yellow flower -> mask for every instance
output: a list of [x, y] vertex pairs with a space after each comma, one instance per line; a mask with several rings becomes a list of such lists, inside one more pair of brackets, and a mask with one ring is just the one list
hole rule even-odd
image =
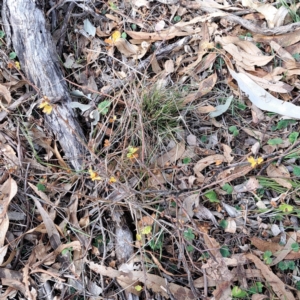
[[115, 177], [111, 176], [109, 180], [109, 184], [115, 183], [117, 180]]
[[139, 292], [140, 291], [143, 289], [140, 285], [136, 285], [138, 286], [135, 286], [135, 290]]
[[138, 158], [138, 153], [135, 153], [140, 149], [136, 147], [129, 146], [128, 149], [127, 157], [131, 159]]
[[16, 68], [19, 70], [20, 70], [20, 63], [21, 62], [17, 61], [15, 63]]
[[144, 235], [151, 233], [152, 229], [152, 226], [146, 226], [141, 230], [141, 234], [145, 234]]
[[263, 158], [261, 157], [260, 157], [256, 159], [252, 156], [251, 155], [248, 159], [247, 157], [248, 162], [250, 163], [252, 168], [256, 168], [255, 167], [263, 162]]
[[90, 179], [93, 181], [97, 180], [101, 180], [102, 178], [98, 175], [99, 174], [91, 169], [88, 170], [90, 171], [88, 171], [90, 175]]
[[121, 38], [121, 32], [119, 31], [114, 31], [111, 36], [110, 38], [104, 40], [105, 43], [112, 45], [114, 45], [115, 42]]
[[112, 123], [115, 121], [116, 121], [117, 117], [115, 114], [113, 117], [109, 119], [109, 122]]
[[141, 241], [142, 239], [142, 238], [141, 234], [136, 234], [136, 237], [137, 241]]
[[42, 111], [47, 114], [51, 114], [53, 108], [49, 102], [47, 97], [44, 97], [44, 99], [39, 106], [39, 108], [43, 109]]

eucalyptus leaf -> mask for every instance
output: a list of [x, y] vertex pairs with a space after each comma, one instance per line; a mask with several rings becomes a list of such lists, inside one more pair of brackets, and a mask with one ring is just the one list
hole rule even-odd
[[226, 103], [223, 105], [219, 105], [215, 107], [215, 111], [214, 111], [210, 113], [210, 117], [213, 118], [217, 117], [221, 115], [228, 110], [229, 107], [233, 99], [233, 96], [229, 96], [231, 97], [227, 98]]
[[78, 90], [73, 90], [72, 92], [71, 90], [71, 95], [75, 96], [76, 97], [83, 97], [87, 99], [92, 100], [90, 96], [91, 95], [87, 95], [87, 97], [82, 91]]
[[91, 105], [88, 105], [77, 102], [71, 102], [70, 104], [71, 108], [79, 108], [82, 112], [83, 113], [92, 107]]
[[85, 19], [84, 22], [84, 29], [90, 36], [95, 37], [96, 31], [96, 27], [94, 27], [88, 19]]
[[91, 125], [94, 126], [98, 123], [100, 118], [100, 114], [98, 110], [98, 109], [94, 110], [90, 113], [90, 118], [95, 120], [91, 122]]

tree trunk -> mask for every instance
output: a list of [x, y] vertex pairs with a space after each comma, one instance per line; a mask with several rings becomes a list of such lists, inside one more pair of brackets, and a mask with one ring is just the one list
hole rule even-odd
[[76, 120], [73, 112], [68, 104], [71, 100], [58, 60], [54, 45], [50, 34], [46, 28], [45, 19], [41, 10], [37, 8], [36, 1], [32, 0], [4, 0], [2, 12], [2, 17], [6, 32], [8, 44], [12, 43], [12, 46], [17, 55], [21, 65], [22, 70], [26, 76], [40, 91], [40, 96], [46, 96], [49, 98], [60, 99], [50, 115], [45, 115], [45, 122], [61, 145], [66, 157], [77, 172], [82, 169], [84, 160], [88, 154], [84, 145], [85, 141], [83, 132], [79, 124]]

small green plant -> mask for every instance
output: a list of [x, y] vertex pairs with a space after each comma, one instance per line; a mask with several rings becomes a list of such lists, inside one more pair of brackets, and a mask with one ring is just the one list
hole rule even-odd
[[293, 206], [285, 203], [282, 203], [278, 208], [281, 212], [285, 213], [289, 213], [293, 212], [294, 208]]
[[205, 260], [209, 259], [210, 256], [208, 252], [205, 252], [201, 255], [200, 260], [202, 260], [207, 261]]
[[220, 248], [220, 252], [223, 257], [229, 257], [231, 254], [229, 249], [228, 246], [224, 245]]
[[215, 63], [216, 69], [221, 70], [223, 67], [225, 63], [222, 57], [218, 57], [216, 61], [216, 65]]
[[291, 247], [294, 252], [298, 252], [300, 248], [299, 249], [299, 244], [295, 242], [295, 243], [292, 244]]
[[12, 60], [14, 60], [17, 56], [18, 55], [14, 52], [12, 52], [9, 54], [9, 58]]
[[278, 268], [282, 271], [289, 270], [289, 269], [293, 271], [296, 267], [295, 262], [293, 261], [282, 261], [278, 263]]
[[300, 176], [300, 167], [298, 166], [293, 166], [293, 174], [298, 177]]
[[219, 224], [221, 228], [222, 227], [224, 229], [226, 229], [228, 225], [228, 221], [224, 219], [222, 219]]
[[299, 291], [300, 291], [300, 281], [297, 281], [295, 284], [296, 289]]
[[126, 39], [127, 37], [126, 31], [125, 33], [124, 31], [121, 35], [121, 38]]
[[226, 194], [232, 194], [233, 190], [233, 187], [228, 183], [224, 184], [224, 186], [223, 184], [222, 189], [228, 193]]
[[232, 133], [234, 137], [238, 136], [239, 132], [239, 131], [236, 126], [231, 126], [227, 129], [230, 130], [228, 131]]
[[275, 138], [273, 139], [269, 139], [267, 143], [269, 144], [267, 145], [278, 145], [283, 143], [283, 140], [280, 138]]
[[37, 184], [37, 186], [38, 190], [44, 192], [46, 189], [45, 185], [40, 182], [40, 183]]
[[247, 106], [241, 102], [237, 102], [236, 104], [237, 108], [243, 111], [247, 108]]
[[0, 30], [0, 39], [4, 38], [5, 34], [5, 32]]
[[269, 265], [272, 263], [272, 257], [271, 259], [272, 255], [272, 252], [270, 251], [265, 251], [263, 254], [263, 259], [266, 264]]
[[217, 195], [215, 191], [212, 190], [207, 192], [204, 194], [205, 197], [209, 199], [209, 201], [213, 203], [215, 202], [219, 203], [220, 201], [218, 199]]
[[119, 9], [118, 8], [118, 6], [113, 2], [109, 2], [109, 5], [110, 9], [115, 10]]
[[137, 30], [137, 25], [133, 23], [130, 25], [132, 30], [135, 31]]
[[103, 236], [101, 235], [99, 235], [95, 237], [93, 242], [92, 245], [98, 248], [104, 245], [103, 238]]
[[262, 290], [264, 286], [261, 282], [257, 282], [253, 284], [249, 289], [249, 293], [252, 294], [261, 294], [262, 292]]
[[153, 237], [152, 238], [149, 242], [149, 245], [151, 249], [155, 251], [156, 250], [160, 250], [161, 253], [162, 251], [164, 238], [164, 234], [162, 229], [158, 234]]
[[[189, 228], [183, 232], [183, 236], [185, 240], [191, 243], [194, 241], [195, 237], [195, 236], [191, 228]], [[188, 252], [190, 252], [194, 250], [194, 247], [191, 245], [187, 245], [186, 249], [187, 249]]]
[[182, 163], [185, 164], [189, 164], [191, 162], [191, 158], [190, 157], [186, 157], [182, 159]]
[[244, 298], [248, 296], [248, 293], [240, 288], [241, 287], [235, 286], [234, 286], [231, 292], [232, 296], [232, 297], [239, 298]]
[[300, 53], [295, 53], [291, 55], [293, 56], [295, 60], [299, 61], [300, 59]]
[[175, 16], [173, 20], [175, 24], [176, 23], [177, 23], [181, 21], [181, 17], [179, 16]]
[[110, 107], [111, 103], [109, 100], [106, 100], [102, 101], [102, 102], [98, 104], [98, 110], [100, 114], [105, 115], [107, 114], [109, 110], [109, 105]]
[[283, 119], [285, 120], [280, 120], [277, 124], [277, 125], [272, 127], [272, 130], [279, 130], [287, 128], [288, 126], [292, 124], [296, 124], [297, 122], [295, 120], [289, 119]]
[[203, 137], [202, 135], [200, 139], [202, 143], [207, 143], [208, 139], [209, 138], [205, 135], [203, 135]]
[[292, 132], [289, 136], [288, 138], [291, 144], [295, 143], [297, 141], [299, 134], [298, 132]]

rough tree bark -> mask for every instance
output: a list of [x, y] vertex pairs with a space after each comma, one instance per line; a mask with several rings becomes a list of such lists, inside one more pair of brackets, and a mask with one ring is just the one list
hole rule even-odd
[[42, 11], [38, 8], [35, 0], [3, 0], [2, 19], [5, 26], [8, 44], [11, 44], [20, 61], [21, 67], [27, 77], [34, 85], [40, 89], [40, 96], [46, 96], [50, 98], [61, 99], [50, 115], [45, 115], [45, 122], [61, 145], [66, 157], [71, 163], [75, 170], [81, 170], [87, 153], [83, 144], [85, 140], [83, 132], [79, 124], [76, 120], [73, 112], [68, 104], [71, 100], [58, 60], [54, 45], [50, 34], [46, 27], [46, 23]]

